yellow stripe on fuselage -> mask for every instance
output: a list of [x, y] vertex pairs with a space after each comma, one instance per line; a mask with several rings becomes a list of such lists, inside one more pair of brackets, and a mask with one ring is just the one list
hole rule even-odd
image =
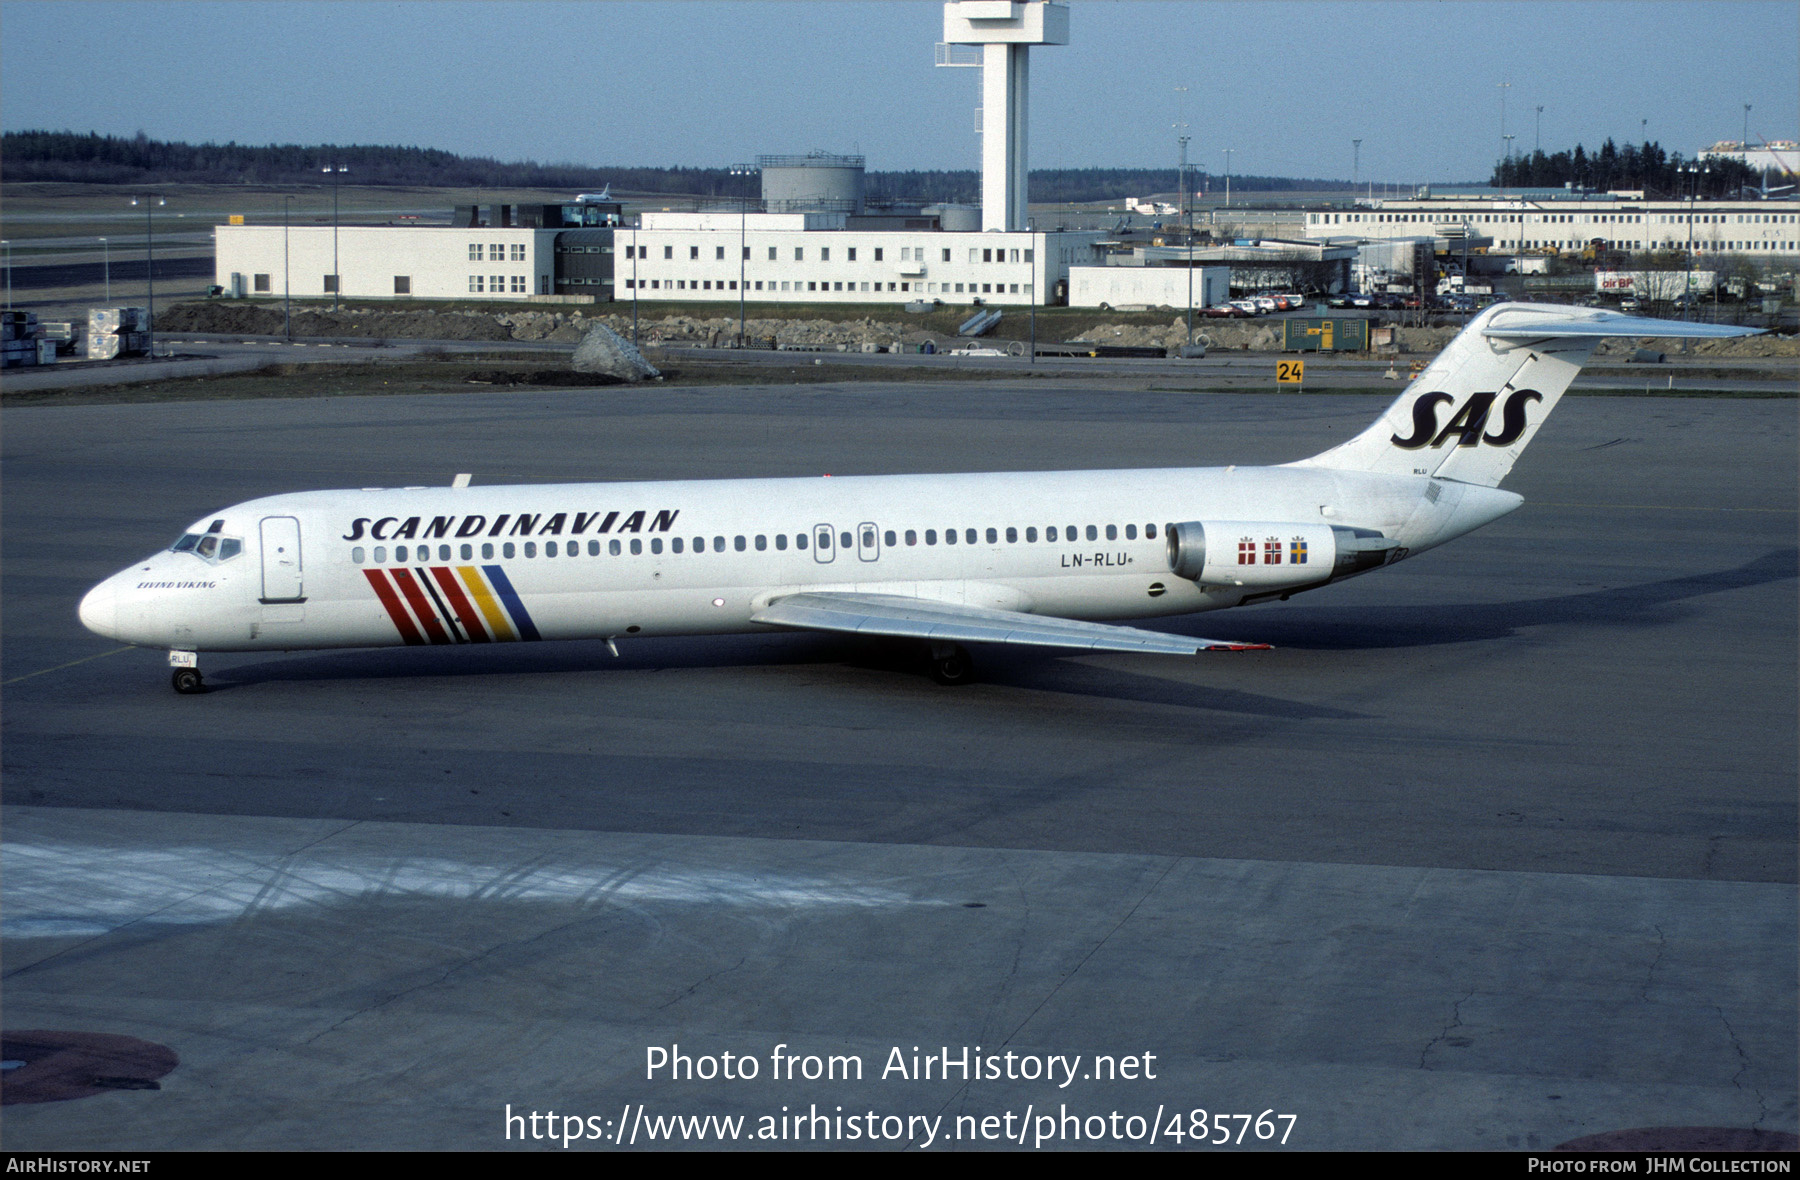
[[476, 567], [456, 567], [460, 577], [497, 640], [512, 641], [517, 639], [506, 614], [489, 589], [485, 579]]

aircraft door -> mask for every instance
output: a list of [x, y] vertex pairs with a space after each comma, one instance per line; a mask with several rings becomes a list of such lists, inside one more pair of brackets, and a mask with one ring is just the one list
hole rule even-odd
[[864, 522], [858, 526], [857, 538], [858, 544], [858, 556], [861, 561], [868, 562], [876, 561], [880, 554], [879, 532], [874, 522]]
[[299, 521], [295, 517], [273, 516], [263, 518], [260, 526], [263, 591], [261, 599], [263, 603], [304, 601], [302, 560]]
[[834, 560], [836, 548], [833, 526], [826, 524], [819, 524], [814, 526], [814, 551], [815, 561], [819, 563], [830, 563]]

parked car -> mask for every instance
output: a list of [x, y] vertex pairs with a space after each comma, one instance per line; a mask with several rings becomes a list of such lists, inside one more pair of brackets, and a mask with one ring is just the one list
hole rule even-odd
[[1255, 316], [1263, 313], [1254, 300], [1246, 299], [1232, 301], [1231, 306], [1238, 308], [1248, 316]]
[[1265, 296], [1258, 296], [1252, 300], [1260, 314], [1272, 314], [1279, 310], [1275, 300], [1271, 297]]

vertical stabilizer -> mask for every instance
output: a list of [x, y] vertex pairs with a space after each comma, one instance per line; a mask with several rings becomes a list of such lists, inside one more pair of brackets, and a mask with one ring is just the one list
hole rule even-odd
[[1295, 464], [1375, 473], [1425, 475], [1493, 488], [1502, 481], [1601, 340], [1610, 336], [1665, 338], [1716, 338], [1754, 334], [1752, 329], [1657, 320], [1568, 306], [1509, 303], [1495, 306], [1475, 318], [1367, 430], [1337, 447]]

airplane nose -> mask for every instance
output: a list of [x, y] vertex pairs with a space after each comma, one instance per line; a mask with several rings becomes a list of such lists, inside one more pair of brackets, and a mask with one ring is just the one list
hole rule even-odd
[[81, 623], [91, 631], [108, 638], [116, 638], [118, 589], [111, 578], [90, 590], [81, 601], [78, 612]]

